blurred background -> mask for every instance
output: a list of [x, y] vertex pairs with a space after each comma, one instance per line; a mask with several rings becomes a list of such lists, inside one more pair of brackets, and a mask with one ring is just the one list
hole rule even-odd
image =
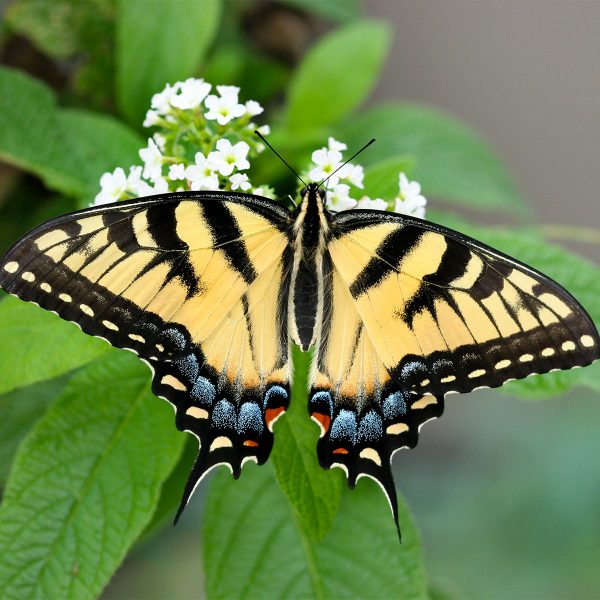
[[[397, 485], [410, 504], [423, 534], [428, 576], [452, 598], [600, 598], [600, 405], [598, 394], [578, 388], [563, 396], [541, 402], [517, 400], [501, 394], [482, 391], [449, 398], [444, 418], [426, 426], [417, 449], [395, 455]], [[600, 2], [560, 1], [438, 1], [364, 0], [362, 13], [394, 25], [393, 49], [370, 104], [400, 98], [428, 104], [459, 117], [483, 135], [500, 154], [534, 214], [533, 220], [542, 223], [549, 238], [600, 263], [600, 215], [596, 196], [600, 186], [600, 35]], [[103, 598], [196, 598], [202, 582], [197, 530], [180, 526], [175, 531], [167, 527], [156, 537], [135, 549], [104, 593]], [[279, 3], [246, 1], [245, 6], [244, 32], [250, 42], [291, 68], [316, 39], [333, 26], [331, 22], [303, 9], [302, 2]], [[25, 37], [3, 30], [2, 60], [64, 89], [66, 74]], [[12, 167], [1, 166], [0, 211], [4, 218], [14, 210], [7, 201], [22, 173]], [[480, 223], [511, 223], [510, 216], [464, 210], [462, 214]], [[201, 516], [203, 488], [185, 521], [188, 526]], [[3, 248], [11, 241], [15, 230], [0, 225]], [[25, 182], [33, 198], [43, 187], [32, 177]]]

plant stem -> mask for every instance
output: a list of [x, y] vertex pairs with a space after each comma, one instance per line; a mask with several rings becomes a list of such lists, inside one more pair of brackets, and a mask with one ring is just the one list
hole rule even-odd
[[539, 226], [539, 229], [545, 237], [558, 240], [563, 240], [596, 244], [600, 244], [600, 230], [594, 228], [574, 226], [544, 224]]

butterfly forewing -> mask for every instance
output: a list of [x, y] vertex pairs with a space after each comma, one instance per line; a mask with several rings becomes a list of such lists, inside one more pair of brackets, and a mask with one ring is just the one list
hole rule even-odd
[[467, 392], [480, 387], [496, 387], [511, 379], [522, 378], [532, 374], [587, 365], [599, 356], [599, 339], [595, 326], [584, 310], [568, 292], [540, 273], [474, 241], [446, 229], [396, 215], [363, 211], [352, 211], [338, 217], [338, 234], [328, 247], [333, 264], [347, 285], [363, 322], [391, 376], [409, 391], [439, 395], [454, 391]]
[[153, 391], [175, 404], [178, 427], [194, 433], [201, 441], [201, 450], [188, 491], [210, 466], [226, 462], [237, 477], [244, 460], [266, 461], [272, 445], [272, 421], [287, 407], [289, 396], [289, 376], [285, 305], [279, 298], [287, 274], [282, 258], [287, 245], [288, 213], [283, 207], [265, 200], [232, 194], [205, 193], [198, 198], [191, 194], [176, 194], [81, 211], [46, 223], [20, 240], [6, 255], [0, 267], [0, 285], [10, 293], [48, 309], [77, 324], [87, 333], [107, 339], [112, 345], [133, 350], [151, 366], [154, 372]]

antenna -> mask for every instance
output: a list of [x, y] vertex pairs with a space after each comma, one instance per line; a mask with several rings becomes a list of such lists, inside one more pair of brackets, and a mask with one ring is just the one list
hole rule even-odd
[[353, 159], [370, 145], [375, 142], [375, 138], [373, 138], [355, 153], [334, 171], [326, 178], [318, 184], [319, 187], [325, 183], [331, 177], [341, 169]]
[[271, 149], [274, 153], [288, 168], [300, 181], [306, 188], [308, 186], [304, 181], [298, 174], [289, 164], [273, 147], [258, 130], [255, 130], [255, 134]]

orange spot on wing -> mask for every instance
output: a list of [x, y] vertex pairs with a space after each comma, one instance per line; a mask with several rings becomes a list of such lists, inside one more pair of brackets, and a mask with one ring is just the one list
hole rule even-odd
[[348, 450], [345, 448], [341, 447], [334, 449], [332, 453], [335, 454], [348, 454]]
[[329, 416], [318, 412], [313, 412], [311, 415], [314, 419], [320, 423], [323, 428], [324, 432], [328, 431], [330, 423], [331, 420]]
[[259, 445], [259, 443], [253, 440], [245, 440], [243, 443], [244, 446], [253, 447], [258, 447]]
[[266, 409], [265, 414], [265, 420], [268, 427], [285, 411], [285, 407], [279, 407], [275, 408], [270, 408]]

